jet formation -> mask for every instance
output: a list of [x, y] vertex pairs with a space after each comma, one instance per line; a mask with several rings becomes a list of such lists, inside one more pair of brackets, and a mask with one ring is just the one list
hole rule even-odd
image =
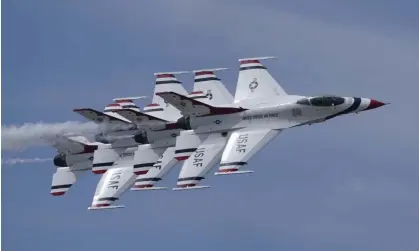
[[324, 122], [342, 115], [362, 112], [383, 106], [385, 103], [369, 98], [327, 95], [319, 96], [305, 96], [288, 94], [268, 71], [267, 67], [261, 62], [275, 57], [239, 58], [240, 65], [237, 84], [234, 97], [224, 86], [217, 73], [227, 68], [193, 70], [194, 84], [192, 92], [188, 93], [177, 76], [191, 72], [166, 72], [154, 73], [156, 79], [152, 102], [141, 110], [134, 102], [138, 97], [115, 98], [103, 111], [87, 108], [73, 109], [81, 116], [100, 125], [102, 130], [91, 140], [81, 135], [61, 135], [48, 140], [58, 153], [52, 161], [57, 168], [52, 178], [51, 192], [52, 196], [62, 196], [69, 190], [80, 176], [90, 171], [94, 174], [101, 175], [89, 209], [111, 209], [125, 207], [117, 202], [126, 190], [141, 191], [167, 189], [158, 185], [168, 172], [178, 163], [182, 165], [174, 190], [179, 191], [211, 187], [202, 183], [212, 169], [219, 166], [214, 175], [228, 175], [252, 173], [248, 166], [250, 159], [283, 131], [287, 129]]

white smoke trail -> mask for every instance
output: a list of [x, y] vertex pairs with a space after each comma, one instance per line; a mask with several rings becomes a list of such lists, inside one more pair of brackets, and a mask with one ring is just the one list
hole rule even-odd
[[47, 142], [43, 139], [53, 137], [57, 135], [69, 135], [67, 134], [84, 135], [91, 134], [99, 132], [99, 126], [93, 122], [84, 123], [73, 121], [67, 121], [69, 122], [57, 123], [45, 123], [41, 122], [37, 123], [29, 123], [19, 126], [2, 126], [2, 150], [17, 150], [33, 146], [44, 146]]
[[12, 159], [8, 159], [2, 162], [3, 165], [12, 165], [21, 164], [34, 163], [38, 163], [43, 162], [52, 161], [52, 158], [36, 158], [28, 159], [14, 158]]

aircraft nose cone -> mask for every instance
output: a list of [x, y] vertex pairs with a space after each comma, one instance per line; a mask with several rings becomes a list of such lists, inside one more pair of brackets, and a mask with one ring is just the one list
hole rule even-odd
[[386, 105], [386, 103], [383, 103], [383, 102], [372, 99], [371, 98], [370, 103], [366, 109], [363, 110], [368, 110], [375, 109], [382, 106]]

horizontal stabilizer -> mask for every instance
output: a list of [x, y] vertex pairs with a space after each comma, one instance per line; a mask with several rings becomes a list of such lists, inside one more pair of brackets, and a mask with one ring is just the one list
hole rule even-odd
[[52, 196], [61, 196], [65, 194], [72, 186], [80, 176], [86, 172], [86, 169], [76, 170], [72, 170], [71, 168], [67, 167], [60, 167], [59, 169], [58, 167], [52, 178], [51, 188], [51, 192], [50, 192]]
[[172, 188], [173, 192], [174, 191], [188, 190], [199, 189], [210, 188], [212, 186], [191, 186], [187, 187], [180, 187]]
[[98, 150], [98, 143], [93, 143], [95, 144], [90, 143], [85, 137], [81, 136], [67, 136], [55, 135], [51, 137], [44, 137], [45, 140], [49, 143], [55, 148], [56, 148], [58, 152], [63, 153], [72, 154], [93, 153], [97, 148]]
[[155, 94], [159, 96], [167, 102], [172, 105], [177, 109], [181, 111], [182, 115], [187, 116], [187, 115], [198, 116], [221, 115], [241, 112], [247, 110], [240, 107], [219, 107], [210, 105], [199, 101], [181, 94], [174, 92], [160, 92]]
[[239, 174], [244, 174], [251, 173], [255, 172], [250, 170], [248, 171], [238, 171], [222, 172], [217, 172], [213, 174], [215, 175], [224, 175]]
[[139, 188], [133, 187], [129, 190], [134, 191], [142, 191], [157, 190], [166, 190], [169, 188], [165, 187], [149, 187]]
[[88, 210], [97, 210], [108, 209], [112, 209], [125, 208], [125, 206], [123, 205], [113, 205], [109, 206], [92, 206], [88, 207]]

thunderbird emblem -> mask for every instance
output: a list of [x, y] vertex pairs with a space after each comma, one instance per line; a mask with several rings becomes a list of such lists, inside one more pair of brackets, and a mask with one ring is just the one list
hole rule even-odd
[[211, 100], [212, 100], [213, 96], [213, 93], [212, 95], [211, 90], [207, 90], [206, 97]]
[[252, 82], [249, 84], [249, 88], [251, 92], [255, 92], [253, 91], [258, 87], [258, 83], [256, 78], [254, 78]]

